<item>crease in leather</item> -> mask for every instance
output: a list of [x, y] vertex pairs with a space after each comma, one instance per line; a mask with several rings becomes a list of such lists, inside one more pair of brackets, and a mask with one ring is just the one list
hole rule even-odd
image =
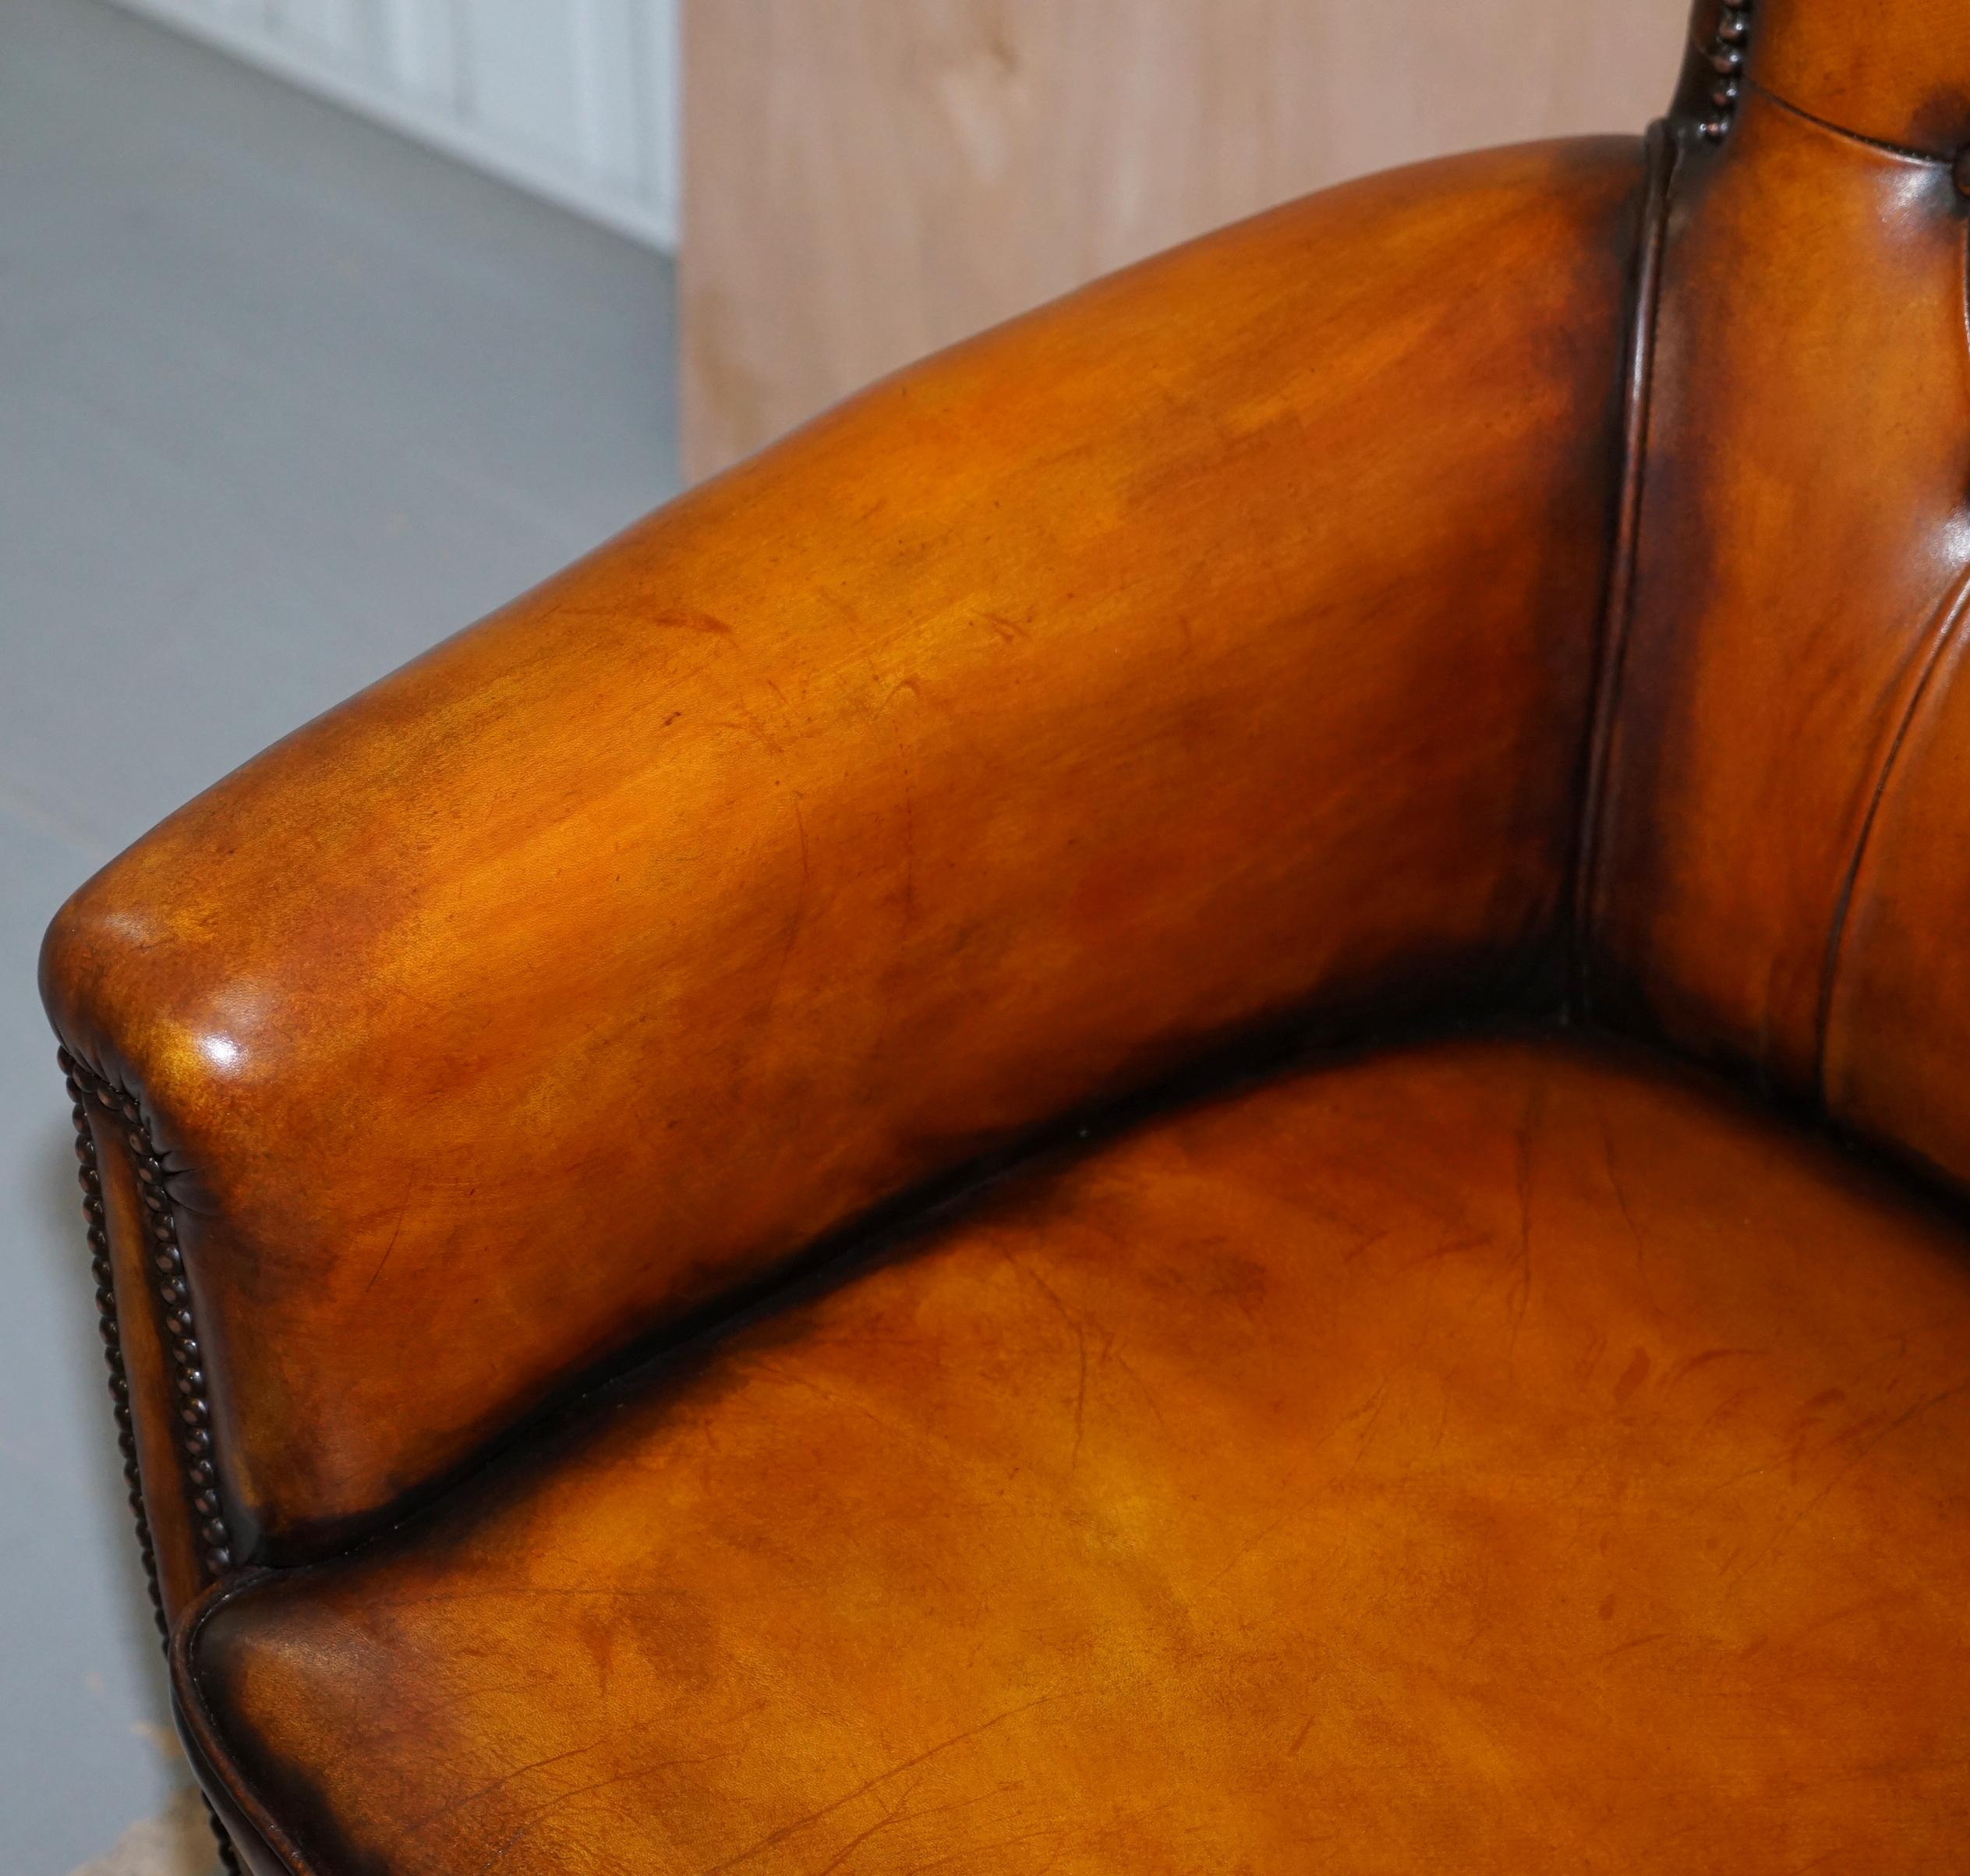
[[[1635, 610], [1613, 734], [1593, 922], [1597, 1013], [1739, 1067], [1769, 1092], [1820, 1094], [1827, 946], [1878, 773], [1936, 627], [1936, 604], [1964, 567], [1952, 385], [1964, 363], [1961, 204], [1945, 172], [1835, 135], [1752, 87], [1724, 147], [1690, 151], [1678, 181], [1665, 257]], [[1901, 452], [1885, 478], [1864, 469], [1863, 438]], [[1897, 346], [1896, 369], [1876, 378], [1859, 347]], [[1772, 699], [1747, 715], [1733, 695], [1749, 690]], [[1756, 370], [1769, 343], [1774, 373]]]
[[1827, 939], [1818, 1017], [1815, 1079], [1822, 1110], [1830, 1109], [1830, 1095], [1827, 1087], [1827, 1049], [1840, 968], [1852, 918], [1855, 890], [1883, 804], [1895, 778], [1912, 731], [1930, 695], [1933, 685], [1961, 639], [1966, 619], [1970, 619], [1970, 564], [1959, 570], [1937, 605], [1918, 662], [1919, 670], [1880, 759], [1838, 896]]
[[[1686, 35], [1686, 51], [1707, 75], [1705, 85], [1715, 81], [1711, 56], [1717, 41], [1714, 29], [1721, 12], [1729, 5], [1753, 12], [1746, 59], [1733, 76], [1742, 92], [1753, 92], [1827, 131], [1883, 153], [1925, 164], [1947, 165], [1954, 158], [1954, 148], [1936, 149], [1904, 143], [1852, 127], [1802, 104], [1756, 76], [1753, 69], [1762, 54], [1768, 54], [1772, 35], [1797, 30], [1791, 20], [1768, 17], [1774, 0], [1753, 9], [1752, 0], [1720, 0], [1719, 5], [1695, 0]], [[1849, 4], [1849, 0], [1810, 0], [1815, 5]], [[1885, 4], [1885, 0], [1869, 0], [1871, 5]]]
[[1668, 221], [1680, 158], [1680, 144], [1664, 118], [1651, 125], [1646, 140], [1647, 173], [1636, 244], [1636, 285], [1625, 347], [1623, 428], [1619, 505], [1599, 629], [1572, 894], [1572, 996], [1576, 1014], [1584, 1016], [1591, 1004], [1594, 916], [1611, 774], [1611, 753], [1634, 604], [1636, 557], [1646, 479], [1648, 430], [1653, 377], [1655, 323], [1661, 297]]
[[1855, 134], [1878, 143], [1926, 150], [1948, 161], [1970, 136], [1970, 19], [1958, 0], [1730, 0], [1752, 13], [1752, 30], [1748, 44], [1747, 73], [1782, 96], [1798, 100], [1831, 125], [1856, 127]]
[[1746, 90], [1757, 92], [1774, 105], [1821, 130], [1899, 161], [1932, 167], [1947, 167], [1952, 160], [1950, 156], [1879, 138], [1832, 121], [1811, 111], [1763, 84], [1746, 73], [1741, 73], [1738, 82]]

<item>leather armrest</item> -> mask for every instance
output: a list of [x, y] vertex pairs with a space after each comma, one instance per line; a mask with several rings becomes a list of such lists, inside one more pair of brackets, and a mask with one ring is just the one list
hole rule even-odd
[[444, 1474], [554, 1391], [880, 1201], [1041, 1121], [1126, 1089], [1225, 1035], [1302, 1007], [1353, 1021], [1388, 999], [1481, 992], [1538, 969], [1558, 940], [1617, 469], [1623, 301], [1643, 163], [1634, 140], [1532, 147], [1394, 174], [1282, 209], [1131, 270], [902, 374], [653, 516], [541, 588], [288, 738], [170, 819], [77, 893], [48, 936], [43, 989], [63, 1043], [137, 1127], [168, 1203], [196, 1336], [196, 1366], [218, 1471], [228, 1566], [308, 1555]]

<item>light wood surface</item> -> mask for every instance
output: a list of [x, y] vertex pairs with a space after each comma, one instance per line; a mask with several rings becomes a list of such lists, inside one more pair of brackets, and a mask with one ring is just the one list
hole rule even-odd
[[1484, 144], [1598, 129], [1637, 130], [1668, 104], [1688, 0], [685, 0], [685, 175], [681, 296], [684, 458], [693, 476], [720, 469], [877, 375], [1160, 247], [1291, 196], [1390, 165]]

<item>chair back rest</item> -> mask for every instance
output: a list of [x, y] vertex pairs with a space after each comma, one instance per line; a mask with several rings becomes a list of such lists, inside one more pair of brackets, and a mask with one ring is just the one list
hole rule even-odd
[[1965, 302], [1970, 194], [1970, 9], [1957, 0], [1699, 0], [1683, 80], [1659, 153], [1639, 314], [1629, 498], [1613, 594], [1581, 890], [1589, 998], [1599, 1014], [1740, 1070], [1961, 1180], [1970, 1171], [1970, 310]]

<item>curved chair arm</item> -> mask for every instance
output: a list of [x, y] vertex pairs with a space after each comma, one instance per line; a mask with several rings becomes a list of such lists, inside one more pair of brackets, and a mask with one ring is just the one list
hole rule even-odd
[[[150, 1311], [137, 1405], [147, 1499], [174, 1608], [211, 1573], [310, 1555], [444, 1475], [554, 1392], [887, 1198], [1059, 1115], [1129, 1089], [1223, 1036], [1297, 1009], [1352, 1024], [1395, 1000], [1486, 996], [1545, 969], [1558, 940], [1619, 453], [1621, 338], [1643, 161], [1634, 140], [1536, 146], [1398, 172], [1279, 210], [1115, 277], [882, 384], [288, 738], [170, 819], [76, 894], [47, 940], [43, 991], [94, 1119], [121, 1312]], [[161, 1478], [184, 1428], [202, 1474]]]

